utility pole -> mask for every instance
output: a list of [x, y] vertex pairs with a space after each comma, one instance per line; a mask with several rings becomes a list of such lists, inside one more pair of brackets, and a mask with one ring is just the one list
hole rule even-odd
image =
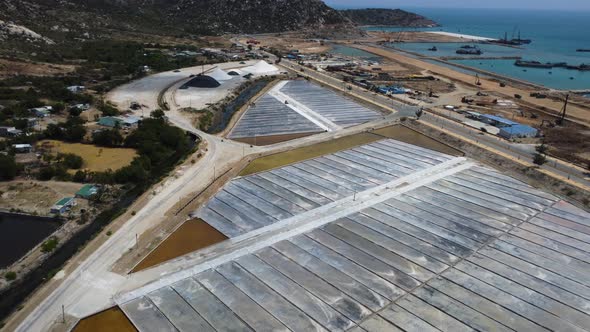
[[567, 108], [568, 103], [569, 99], [569, 94], [566, 94], [565, 102], [563, 107], [563, 111], [559, 120], [559, 125], [563, 125], [565, 119]]

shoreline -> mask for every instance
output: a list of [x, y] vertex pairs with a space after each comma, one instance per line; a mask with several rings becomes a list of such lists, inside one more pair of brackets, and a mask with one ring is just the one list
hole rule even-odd
[[[369, 45], [354, 45], [353, 47], [397, 61], [401, 61], [424, 69], [429, 70], [435, 74], [475, 87], [473, 75], [460, 72], [455, 69], [447, 67], [442, 64], [436, 64], [428, 62], [431, 59], [416, 58], [395, 49]], [[487, 77], [481, 79], [483, 85], [478, 87], [479, 90], [490, 90], [511, 98], [516, 94], [520, 94], [523, 99], [519, 102], [524, 105], [535, 108], [547, 110], [552, 116], [559, 115], [558, 110], [563, 107], [563, 102], [548, 99], [538, 100], [529, 96], [532, 87], [516, 87], [512, 86], [500, 87], [495, 79]], [[590, 109], [585, 105], [573, 104], [568, 108], [569, 120], [587, 126], [590, 124], [587, 118]]]
[[490, 38], [486, 37], [478, 36], [464, 34], [454, 33], [442, 31], [424, 31], [424, 32], [432, 34], [441, 35], [458, 38], [465, 39], [473, 41], [491, 41], [495, 40], [494, 38]]

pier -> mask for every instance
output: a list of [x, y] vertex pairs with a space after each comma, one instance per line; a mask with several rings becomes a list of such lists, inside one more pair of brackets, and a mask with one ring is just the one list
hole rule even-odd
[[519, 56], [485, 56], [486, 57], [478, 56], [470, 56], [466, 57], [462, 56], [443, 56], [445, 57], [440, 57], [440, 59], [445, 60], [496, 60], [520, 60], [523, 58]]

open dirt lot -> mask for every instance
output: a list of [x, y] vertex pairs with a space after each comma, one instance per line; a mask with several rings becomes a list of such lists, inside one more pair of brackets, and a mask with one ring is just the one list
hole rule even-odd
[[[330, 45], [324, 45], [320, 42], [307, 39], [299, 38], [283, 34], [279, 35], [267, 36], [257, 36], [256, 40], [260, 42], [260, 46], [273, 47], [282, 51], [299, 50], [300, 53], [305, 54], [330, 52]], [[249, 39], [243, 39], [239, 41], [245, 45]]]
[[39, 141], [37, 147], [40, 148], [45, 149], [55, 154], [60, 153], [72, 153], [84, 158], [84, 163], [83, 168], [92, 171], [105, 171], [109, 169], [116, 170], [128, 165], [138, 155], [134, 149], [120, 148], [113, 148], [99, 147], [92, 145], [77, 143], [67, 143], [59, 141], [49, 140]]
[[26, 180], [28, 181], [20, 181], [0, 182], [0, 209], [6, 210], [19, 209], [24, 212], [29, 213], [43, 215], [48, 214], [51, 206], [61, 198], [74, 196], [75, 192], [81, 188], [82, 184], [78, 183], [51, 181], [43, 182]]

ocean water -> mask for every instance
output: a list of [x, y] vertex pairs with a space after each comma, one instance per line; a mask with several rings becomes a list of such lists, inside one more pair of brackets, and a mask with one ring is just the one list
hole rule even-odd
[[[459, 9], [439, 9], [405, 8], [433, 19], [443, 27], [424, 29], [401, 29], [396, 27], [376, 28], [367, 28], [371, 30], [403, 31], [443, 31], [494, 38], [503, 38], [506, 31], [509, 38], [516, 37], [520, 29], [522, 39], [532, 39], [533, 43], [516, 48], [491, 45], [480, 45], [484, 56], [520, 56], [525, 60], [532, 60], [544, 62], [567, 62], [574, 65], [585, 63], [590, 65], [590, 53], [578, 53], [575, 49], [590, 48], [590, 12], [545, 11], [535, 10]], [[533, 82], [550, 88], [571, 90], [590, 89], [590, 71], [584, 72], [558, 68], [548, 69], [522, 68], [513, 66], [514, 60], [457, 60], [458, 63]], [[433, 45], [421, 43], [398, 43], [395, 47], [433, 56], [454, 56], [459, 45], [452, 43], [437, 43], [438, 52], [426, 51]]]

